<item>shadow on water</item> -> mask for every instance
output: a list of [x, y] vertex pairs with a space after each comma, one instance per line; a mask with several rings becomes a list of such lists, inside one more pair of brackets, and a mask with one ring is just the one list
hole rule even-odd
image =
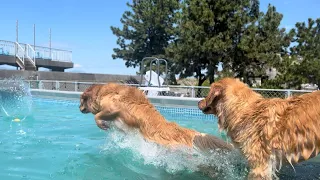
[[284, 166], [278, 174], [277, 174], [280, 179], [281, 180], [319, 180], [320, 178], [320, 162], [319, 157], [314, 158], [314, 159], [307, 161], [294, 165], [294, 169], [289, 165]]

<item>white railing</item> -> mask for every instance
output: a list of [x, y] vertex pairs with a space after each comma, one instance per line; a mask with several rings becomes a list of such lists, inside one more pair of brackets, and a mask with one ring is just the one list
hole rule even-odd
[[[34, 46], [27, 44], [15, 42], [10, 41], [0, 40], [0, 55], [6, 55], [17, 56], [15, 55], [22, 52], [16, 52], [17, 47], [17, 43], [20, 46], [18, 51], [22, 51], [20, 50], [23, 49], [24, 55], [28, 58], [30, 57], [35, 63], [35, 59], [45, 59], [54, 61], [71, 62], [72, 62], [72, 51], [63, 50], [59, 49], [44, 47], [38, 46]], [[21, 56], [23, 55], [19, 54], [20, 58], [23, 57]]]
[[36, 55], [35, 51], [32, 47], [32, 45], [31, 47], [28, 43], [26, 46], [26, 55], [27, 57], [34, 66], [35, 66], [35, 62], [36, 64], [35, 59]]
[[72, 52], [70, 51], [55, 49], [51, 48], [51, 49], [46, 47], [42, 47], [36, 46], [35, 48], [36, 54], [36, 58], [43, 59], [49, 59], [54, 61], [71, 62], [72, 62]]
[[16, 54], [15, 55], [22, 63], [24, 66], [24, 61], [25, 51], [23, 47], [22, 49], [22, 47], [18, 42], [14, 42], [16, 43]]
[[8, 41], [0, 40], [0, 55], [8, 55], [15, 56], [15, 50], [16, 46], [14, 42]]
[[[28, 80], [31, 89], [53, 90], [64, 91], [82, 92], [86, 90], [85, 89], [94, 84], [103, 84], [105, 83], [93, 82], [84, 82], [64, 81], [60, 81], [38, 80]], [[176, 86], [171, 85], [167, 86], [162, 86], [162, 88], [169, 89], [169, 91], [164, 91], [158, 94], [164, 96], [173, 96], [184, 97], [201, 98], [206, 97], [209, 92], [210, 87], [198, 86]], [[265, 89], [253, 88], [253, 90], [261, 94], [265, 97], [275, 97], [284, 98], [296, 95], [307, 93], [313, 91], [303, 90], [278, 89]], [[128, 85], [135, 86], [139, 87], [139, 84], [126, 84]], [[157, 89], [160, 87], [156, 86], [153, 88]]]
[[53, 61], [57, 61], [72, 62], [72, 53], [69, 51], [53, 50], [51, 50], [51, 58]]

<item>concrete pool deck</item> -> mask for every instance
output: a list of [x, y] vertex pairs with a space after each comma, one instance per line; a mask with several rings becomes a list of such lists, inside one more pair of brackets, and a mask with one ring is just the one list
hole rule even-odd
[[[193, 108], [197, 108], [198, 101], [202, 99], [203, 98], [192, 98], [188, 97], [188, 98], [181, 97], [161, 96], [156, 96], [152, 97], [148, 97], [148, 98], [152, 104], [160, 106], [173, 107]], [[59, 91], [53, 90], [47, 90], [31, 89], [31, 94], [35, 96], [46, 97], [51, 98], [68, 99], [79, 100], [80, 96], [83, 93], [81, 92]]]

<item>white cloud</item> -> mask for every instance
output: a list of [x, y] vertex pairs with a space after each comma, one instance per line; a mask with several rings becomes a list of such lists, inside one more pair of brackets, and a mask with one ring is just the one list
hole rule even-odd
[[75, 68], [81, 68], [83, 66], [80, 64], [76, 64], [75, 62], [74, 67]]

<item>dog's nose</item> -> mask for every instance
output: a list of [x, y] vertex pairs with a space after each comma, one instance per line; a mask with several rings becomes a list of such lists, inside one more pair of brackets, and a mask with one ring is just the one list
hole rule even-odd
[[86, 108], [80, 107], [79, 108], [82, 113], [86, 111]]
[[201, 111], [202, 110], [206, 109], [208, 105], [207, 106], [207, 101], [205, 99], [201, 99], [203, 100], [198, 101], [198, 107]]
[[198, 107], [201, 111], [203, 109], [202, 102], [202, 100], [201, 100], [199, 101], [198, 102]]

